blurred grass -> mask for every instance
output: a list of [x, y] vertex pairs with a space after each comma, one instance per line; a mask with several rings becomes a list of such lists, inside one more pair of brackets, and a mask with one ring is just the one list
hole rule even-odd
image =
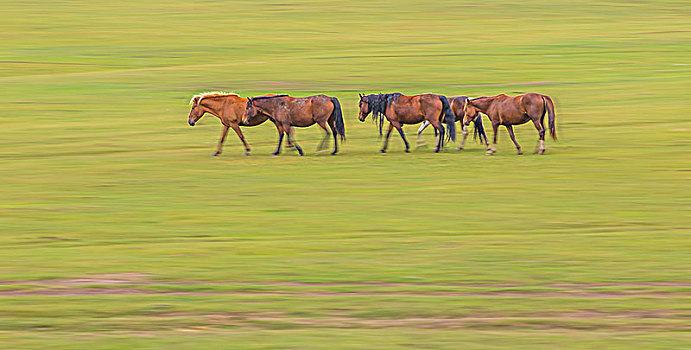
[[[680, 1], [490, 2], [279, 2], [119, 2], [32, 2], [5, 7], [0, 31], [0, 101], [5, 108], [0, 123], [0, 253], [0, 292], [43, 290], [34, 281], [73, 279], [91, 275], [137, 273], [148, 285], [127, 286], [150, 294], [118, 296], [1, 295], [0, 340], [11, 348], [229, 347], [246, 348], [557, 348], [680, 348], [688, 345], [689, 198], [691, 83], [691, 5]], [[473, 95], [545, 93], [556, 98], [559, 143], [547, 141], [547, 156], [516, 156], [505, 131], [501, 129], [498, 155], [488, 158], [477, 143], [460, 153], [433, 154], [428, 147], [403, 155], [400, 138], [392, 137], [390, 154], [377, 154], [381, 142], [373, 125], [356, 122], [358, 91]], [[236, 136], [230, 134], [222, 157], [210, 158], [220, 132], [219, 121], [207, 116], [195, 129], [185, 126], [190, 95], [218, 88], [248, 96], [274, 92], [301, 96], [323, 92], [341, 98], [349, 137], [338, 157], [314, 155], [322, 133], [316, 128], [300, 129], [296, 135], [308, 156], [269, 157], [277, 139], [272, 125], [244, 129], [254, 154], [245, 159]], [[609, 298], [540, 296], [564, 283], [620, 294], [635, 289], [654, 297]], [[526, 291], [522, 298], [414, 296], [395, 293], [448, 291], [444, 284], [475, 293]], [[298, 292], [282, 296], [166, 295], [178, 291]], [[338, 327], [332, 321], [344, 315], [361, 320], [424, 318], [416, 324], [374, 324], [357, 321]], [[452, 318], [479, 315], [497, 320], [443, 327], [423, 317]], [[211, 319], [215, 312], [242, 312], [255, 318], [250, 324]], [[533, 126], [518, 126], [517, 139], [528, 152], [537, 140]], [[188, 315], [179, 319], [155, 317], [157, 304]], [[82, 291], [99, 284], [98, 277], [91, 284], [50, 288]], [[355, 292], [353, 296], [309, 296], [324, 291]], [[291, 287], [273, 285], [284, 282], [315, 284]], [[352, 287], [326, 286], [322, 283], [353, 283]], [[589, 310], [614, 314], [580, 316]], [[387, 296], [365, 294], [385, 289]], [[258, 322], [268, 312], [276, 319]], [[413, 141], [415, 127], [406, 128]]]

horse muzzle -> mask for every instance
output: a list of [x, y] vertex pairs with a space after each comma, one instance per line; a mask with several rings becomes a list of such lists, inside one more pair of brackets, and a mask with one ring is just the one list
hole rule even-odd
[[189, 120], [188, 119], [188, 123], [190, 126], [194, 126], [196, 125], [195, 121]]
[[359, 116], [358, 118], [360, 122], [364, 122], [365, 121], [365, 117]]

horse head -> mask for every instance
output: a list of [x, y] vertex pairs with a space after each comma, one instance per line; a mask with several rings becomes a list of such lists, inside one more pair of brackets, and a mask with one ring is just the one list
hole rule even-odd
[[207, 112], [201, 104], [203, 97], [204, 96], [196, 95], [190, 100], [191, 109], [188, 118], [188, 124], [191, 126], [195, 126], [197, 121]]
[[370, 113], [371, 111], [371, 107], [369, 99], [369, 97], [362, 94], [359, 94], [359, 114], [358, 119], [362, 122], [364, 122], [366, 118]]

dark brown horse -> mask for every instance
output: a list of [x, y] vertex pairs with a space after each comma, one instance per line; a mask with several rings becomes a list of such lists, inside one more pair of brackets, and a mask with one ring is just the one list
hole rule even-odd
[[359, 120], [363, 122], [371, 112], [375, 121], [378, 125], [381, 136], [384, 117], [390, 123], [383, 146], [380, 152], [385, 153], [388, 146], [388, 141], [393, 128], [397, 129], [405, 144], [405, 152], [409, 152], [409, 144], [402, 129], [402, 125], [409, 124], [415, 124], [425, 121], [429, 122], [439, 134], [435, 152], [439, 152], [443, 145], [445, 132], [442, 122], [447, 125], [447, 137], [455, 141], [455, 117], [451, 109], [447, 98], [441, 95], [427, 94], [408, 96], [398, 93], [386, 94], [360, 95], [359, 109]]
[[549, 96], [535, 93], [529, 93], [513, 97], [502, 94], [496, 96], [473, 99], [469, 100], [465, 108], [464, 124], [467, 125], [478, 116], [479, 111], [485, 114], [489, 117], [492, 124], [494, 135], [492, 148], [488, 150], [487, 154], [491, 155], [496, 152], [497, 134], [499, 125], [504, 125], [517, 149], [517, 154], [522, 154], [521, 149], [515, 138], [513, 130], [513, 125], [519, 125], [527, 122], [532, 121], [539, 133], [539, 141], [537, 154], [544, 154], [545, 150], [545, 143], [544, 138], [545, 134], [544, 119], [546, 111], [548, 116], [550, 136], [556, 141], [557, 140], [556, 133], [554, 105], [552, 100]]
[[[197, 122], [205, 113], [209, 113], [220, 119], [223, 126], [221, 136], [216, 151], [212, 156], [218, 156], [222, 151], [223, 144], [226, 138], [229, 128], [232, 128], [241, 140], [246, 150], [245, 155], [250, 155], [250, 149], [239, 126], [255, 126], [261, 124], [267, 120], [268, 116], [264, 115], [258, 116], [252, 120], [250, 124], [241, 124], [246, 104], [248, 100], [235, 94], [220, 92], [210, 92], [193, 96], [190, 101], [191, 109], [188, 118], [188, 124], [193, 127]], [[281, 130], [277, 124], [280, 134]]]
[[[340, 135], [342, 141], [345, 140], [345, 128], [340, 103], [337, 98], [324, 95], [318, 95], [301, 98], [296, 98], [286, 95], [277, 95], [251, 98], [247, 101], [243, 122], [250, 123], [259, 116], [266, 115], [276, 123], [283, 130], [279, 130], [279, 139], [277, 148], [273, 155], [279, 155], [284, 133], [287, 135], [289, 144], [291, 142], [301, 156], [304, 154], [301, 148], [293, 139], [293, 126], [300, 127], [307, 127], [317, 123], [326, 133], [325, 137], [318, 146], [318, 151], [324, 148], [331, 134], [334, 139], [334, 151], [330, 154], [335, 155], [338, 151], [338, 143], [337, 136]], [[327, 128], [328, 123], [331, 133]]]
[[[455, 151], [459, 151], [463, 149], [468, 135], [469, 134], [467, 126], [463, 122], [465, 114], [465, 105], [469, 98], [465, 96], [460, 96], [456, 97], [449, 97], [448, 99], [452, 110], [455, 116], [455, 121], [461, 123], [462, 127], [462, 133], [463, 137], [459, 146]], [[487, 150], [489, 150], [489, 144], [482, 122], [482, 118], [479, 114], [474, 121], [475, 128], [474, 129], [474, 139], [477, 139], [479, 134], [480, 141], [485, 143]], [[417, 133], [417, 142], [418, 146], [425, 145], [423, 136], [422, 138], [422, 133], [426, 127], [430, 125], [430, 123], [424, 120]]]

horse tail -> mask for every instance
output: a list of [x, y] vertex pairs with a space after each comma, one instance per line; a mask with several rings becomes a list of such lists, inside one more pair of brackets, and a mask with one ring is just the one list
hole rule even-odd
[[341, 106], [339, 100], [334, 97], [330, 97], [334, 107], [333, 111], [329, 119], [334, 119], [334, 123], [336, 132], [340, 136], [342, 141], [346, 140], [345, 139], [345, 129], [343, 116]]
[[543, 101], [548, 114], [549, 130], [551, 137], [556, 141], [557, 139], [556, 132], [555, 117], [556, 119], [555, 112], [554, 103], [550, 97], [546, 95], [542, 95]]
[[473, 138], [476, 139], [479, 137], [480, 142], [482, 142], [484, 137], [484, 142], [487, 143], [488, 141], [487, 137], [482, 121], [482, 116], [479, 112], [474, 122], [474, 133]]
[[447, 137], [453, 141], [457, 140], [456, 139], [455, 120], [455, 116], [450, 106], [448, 99], [444, 95], [439, 95], [439, 99], [441, 100], [442, 104], [442, 111], [439, 117], [441, 122], [443, 117], [443, 121], [447, 126]]

